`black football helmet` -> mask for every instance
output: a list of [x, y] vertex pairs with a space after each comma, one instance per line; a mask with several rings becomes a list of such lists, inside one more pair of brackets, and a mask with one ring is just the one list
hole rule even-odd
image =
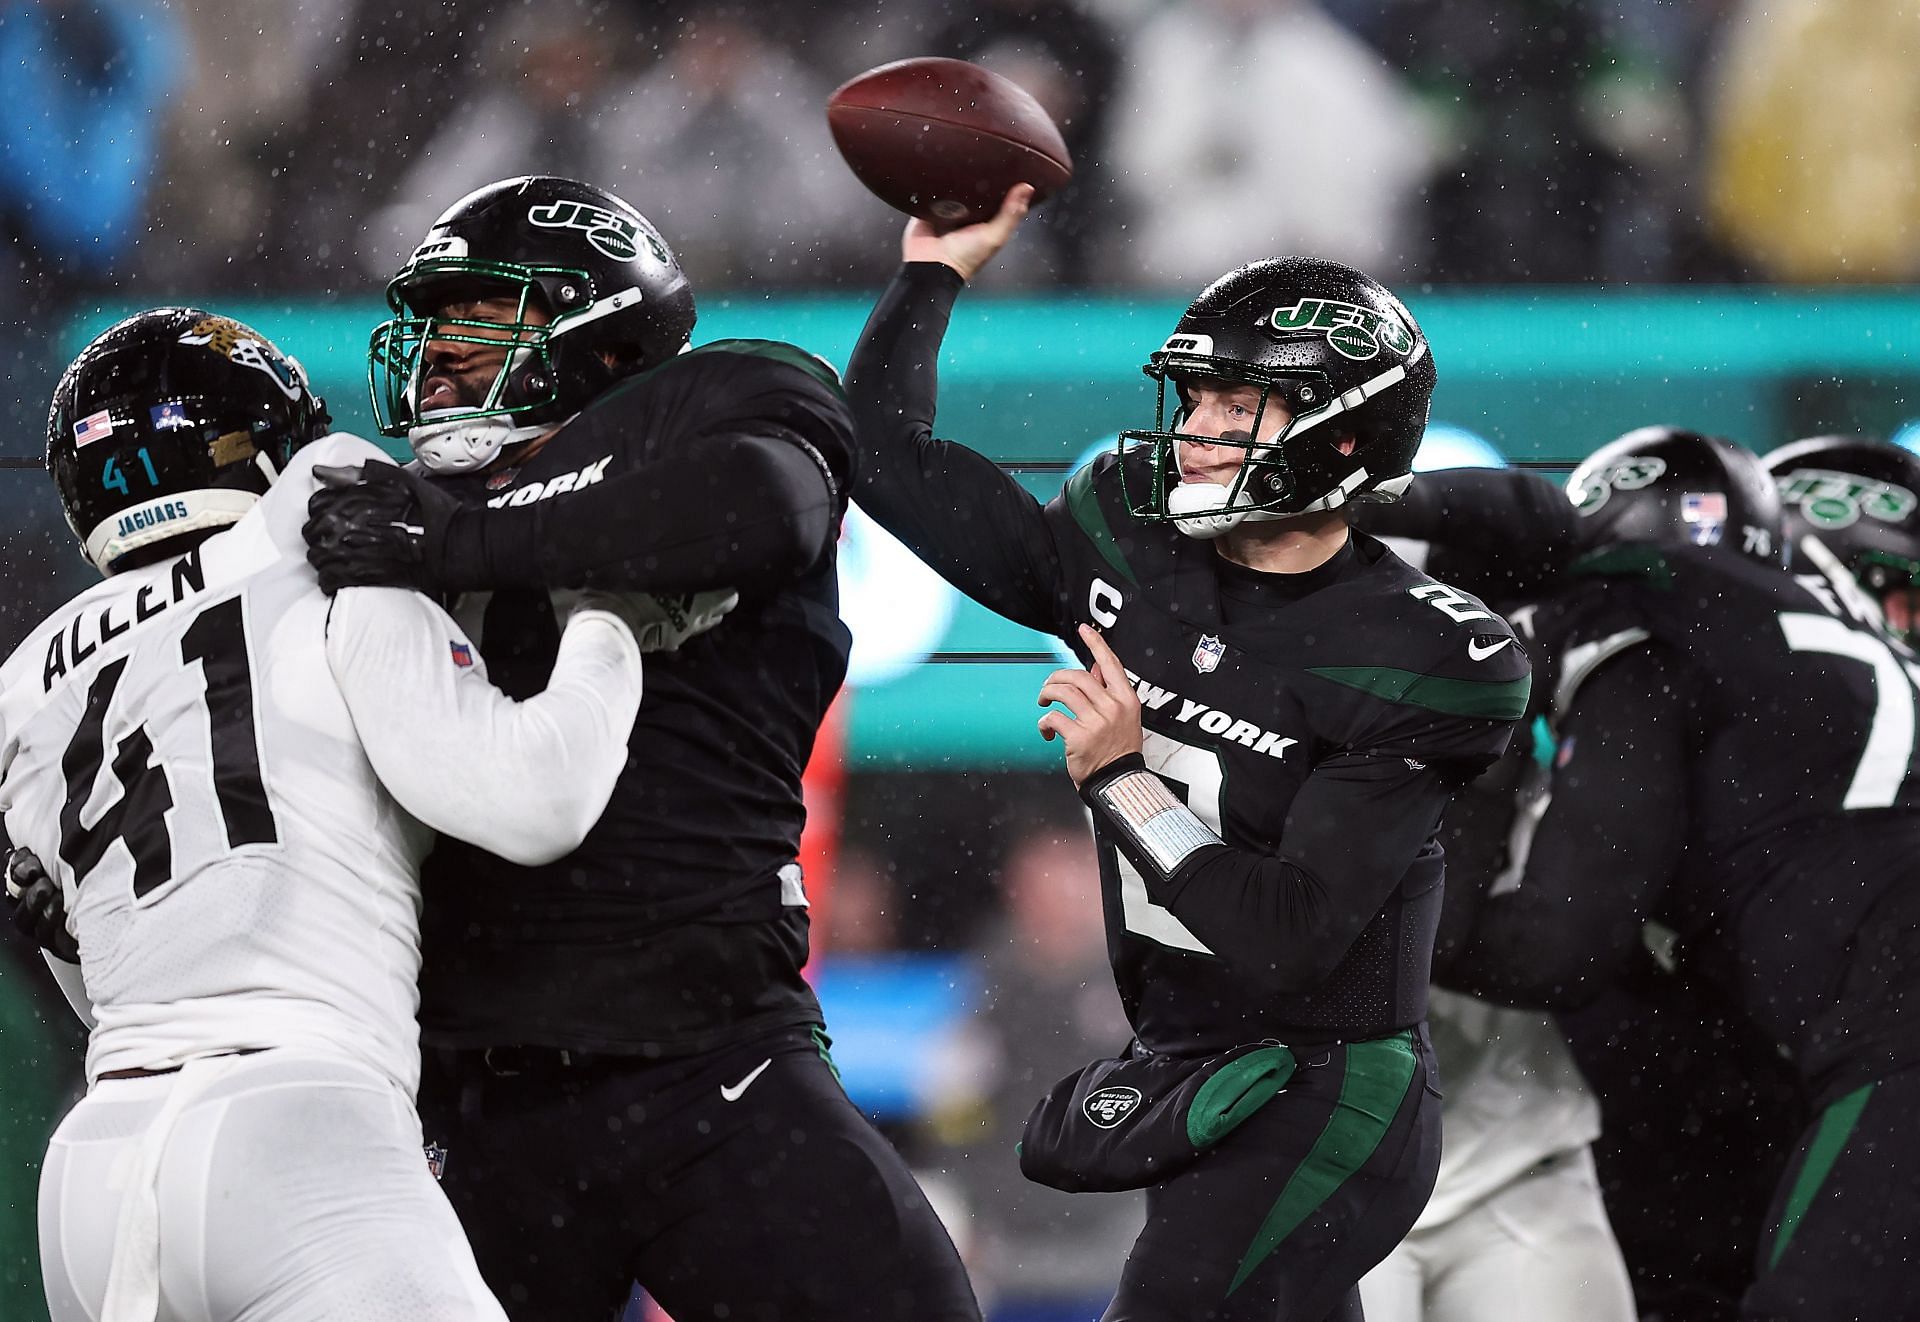
[[68, 366], [55, 391], [48, 419], [47, 466], [85, 558], [105, 575], [180, 553], [182, 538], [235, 523], [256, 502], [298, 449], [326, 434], [332, 426], [323, 402], [313, 394], [300, 364], [249, 326], [193, 307], [164, 307], [138, 313], [103, 332]]
[[[1136, 517], [1169, 521], [1195, 537], [1216, 537], [1248, 519], [1271, 519], [1340, 507], [1350, 501], [1391, 501], [1404, 491], [1426, 422], [1436, 374], [1428, 342], [1405, 305], [1382, 285], [1351, 267], [1314, 258], [1288, 257], [1249, 264], [1216, 280], [1193, 301], [1167, 340], [1142, 369], [1159, 384], [1155, 427], [1121, 432], [1120, 447], [1142, 442], [1155, 447], [1146, 489], [1126, 493]], [[1183, 381], [1208, 378], [1259, 386], [1263, 394], [1245, 439], [1188, 437], [1179, 430], [1185, 414], [1178, 394]], [[1176, 443], [1197, 440], [1244, 446], [1249, 452], [1230, 487], [1181, 486]], [[1270, 400], [1286, 408], [1290, 420], [1272, 440], [1255, 445]], [[1358, 443], [1343, 455], [1336, 441], [1350, 432]], [[1176, 404], [1169, 423], [1168, 382], [1174, 385]]]
[[[683, 350], [697, 318], [690, 284], [661, 235], [638, 211], [605, 189], [559, 177], [527, 176], [490, 184], [466, 196], [443, 213], [386, 289], [395, 316], [375, 329], [369, 347], [369, 381], [377, 427], [385, 435], [408, 437], [424, 464], [439, 471], [464, 471], [488, 464], [506, 444], [533, 437], [570, 417], [622, 375], [654, 366]], [[515, 346], [480, 406], [420, 412], [424, 351], [429, 340]], [[518, 299], [517, 320], [509, 324], [436, 318], [435, 313], [451, 301], [504, 295]]]
[[1593, 545], [1629, 542], [1706, 546], [1727, 545], [1762, 562], [1785, 568], [1788, 551], [1783, 511], [1776, 487], [1757, 455], [1732, 441], [1670, 426], [1648, 426], [1626, 433], [1589, 456], [1567, 480], [1567, 495], [1583, 521], [1582, 534]]
[[[1892, 443], [1866, 437], [1829, 435], [1795, 441], [1770, 452], [1764, 464], [1778, 482], [1792, 543], [1798, 548], [1809, 533], [1836, 555], [1855, 579], [1883, 604], [1892, 593], [1920, 591], [1920, 457]], [[1901, 610], [1902, 635], [1915, 642], [1920, 633]]]

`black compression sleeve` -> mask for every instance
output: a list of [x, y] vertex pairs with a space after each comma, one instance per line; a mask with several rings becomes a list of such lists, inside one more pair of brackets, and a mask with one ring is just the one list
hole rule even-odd
[[969, 597], [1015, 621], [1050, 633], [1060, 627], [1062, 576], [1058, 553], [1040, 505], [1020, 484], [979, 453], [931, 436], [937, 396], [937, 360], [954, 300], [963, 283], [958, 274], [939, 262], [905, 265], [876, 304], [850, 360], [845, 386], [861, 458], [853, 496], [867, 512]]
[[1534, 593], [1570, 564], [1582, 549], [1578, 517], [1560, 487], [1535, 473], [1516, 470], [1450, 469], [1418, 474], [1400, 503], [1356, 506], [1355, 523], [1369, 533], [1428, 542], [1444, 555], [1449, 579], [1484, 594], [1499, 596]]
[[[1447, 984], [1506, 1004], [1558, 1009], [1575, 1007], [1595, 998], [1638, 955], [1643, 924], [1673, 875], [1684, 845], [1691, 727], [1682, 668], [1653, 647], [1634, 649], [1608, 662], [1582, 685], [1562, 723], [1550, 804], [1535, 831], [1517, 889], [1485, 899], [1474, 918], [1471, 938], [1441, 979]], [[1463, 877], [1462, 896], [1472, 895], [1476, 883]]]
[[1236, 972], [1276, 994], [1310, 992], [1333, 972], [1367, 924], [1378, 914], [1434, 832], [1449, 795], [1443, 776], [1433, 767], [1412, 768], [1400, 757], [1352, 755], [1328, 760], [1315, 769], [1290, 806], [1277, 857], [1220, 843], [1199, 848], [1165, 880], [1143, 859], [1131, 858], [1147, 881], [1149, 893]]
[[612, 476], [563, 500], [539, 501], [515, 508], [466, 510], [453, 517], [446, 537], [444, 586], [455, 591], [524, 587], [572, 587], [671, 592], [772, 587], [791, 580], [816, 562], [833, 535], [836, 503], [828, 474], [815, 454], [796, 437], [718, 436]]

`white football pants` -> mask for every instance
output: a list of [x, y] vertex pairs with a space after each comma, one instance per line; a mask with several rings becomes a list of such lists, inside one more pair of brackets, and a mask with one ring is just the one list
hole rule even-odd
[[419, 1120], [410, 1099], [391, 1080], [354, 1061], [288, 1049], [198, 1061], [167, 1075], [100, 1081], [64, 1119], [51, 1141], [40, 1185], [39, 1220], [43, 1279], [53, 1322], [293, 1322], [352, 1319], [358, 1322], [505, 1322], [505, 1315], [484, 1284], [455, 1215], [426, 1166]]
[[1590, 1151], [1584, 1147], [1536, 1166], [1447, 1223], [1414, 1232], [1359, 1283], [1367, 1322], [1634, 1322], [1636, 1315], [1627, 1272], [1604, 1211]]

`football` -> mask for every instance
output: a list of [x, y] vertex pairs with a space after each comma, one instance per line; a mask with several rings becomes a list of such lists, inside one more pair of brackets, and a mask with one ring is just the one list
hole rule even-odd
[[896, 61], [865, 72], [840, 86], [827, 101], [828, 124], [840, 152], [862, 184], [891, 206], [947, 230], [992, 218], [1009, 187], [1024, 182], [1036, 187], [1035, 204], [1068, 183], [1073, 167], [1061, 134], [1040, 104], [1018, 85], [975, 64], [955, 59], [925, 57]]

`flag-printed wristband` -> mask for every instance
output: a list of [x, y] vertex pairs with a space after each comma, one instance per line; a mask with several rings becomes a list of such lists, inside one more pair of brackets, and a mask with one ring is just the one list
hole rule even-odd
[[1225, 842], [1181, 801], [1158, 775], [1144, 768], [1137, 757], [1127, 757], [1107, 767], [1083, 788], [1083, 795], [1104, 828], [1114, 834], [1117, 847], [1138, 866], [1149, 867], [1165, 883], [1196, 850]]

